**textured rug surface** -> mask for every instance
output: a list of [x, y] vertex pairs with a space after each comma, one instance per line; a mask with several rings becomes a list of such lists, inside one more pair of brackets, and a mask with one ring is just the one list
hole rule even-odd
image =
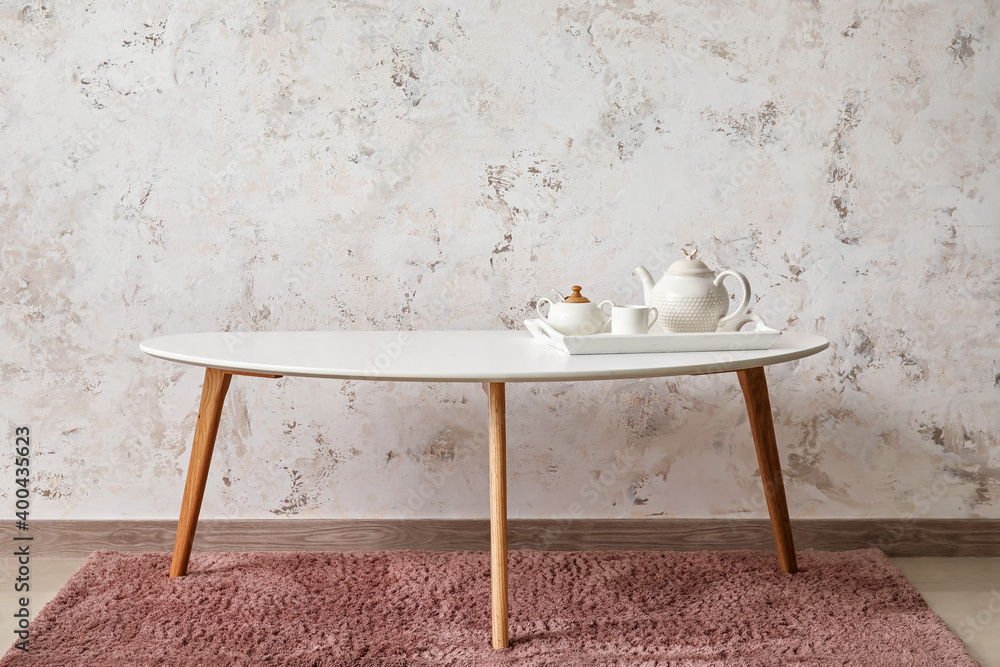
[[329, 552], [193, 554], [188, 577], [169, 579], [169, 553], [131, 554], [106, 551], [95, 552], [31, 624], [30, 655], [11, 647], [0, 667], [134, 665], [276, 665], [301, 667], [343, 665], [930, 665], [975, 665], [961, 644], [881, 551], [799, 552], [800, 574], [782, 574], [774, 554], [759, 552], [510, 552], [510, 650], [491, 650], [489, 556], [481, 552]]

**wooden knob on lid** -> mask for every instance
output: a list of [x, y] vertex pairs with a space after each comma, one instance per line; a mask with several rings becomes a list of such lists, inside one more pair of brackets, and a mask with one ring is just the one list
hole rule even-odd
[[564, 302], [569, 303], [589, 303], [590, 300], [581, 294], [582, 286], [571, 286], [572, 294], [565, 298]]

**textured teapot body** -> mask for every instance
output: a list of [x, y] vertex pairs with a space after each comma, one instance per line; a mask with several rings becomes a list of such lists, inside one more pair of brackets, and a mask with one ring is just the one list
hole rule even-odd
[[673, 276], [665, 275], [653, 288], [648, 305], [656, 307], [659, 313], [658, 321], [665, 332], [676, 333], [711, 332], [716, 331], [720, 322], [725, 316], [729, 307], [729, 294], [721, 284], [716, 284], [713, 280], [690, 276]]
[[[724, 271], [717, 275], [700, 261], [692, 257], [676, 261], [655, 284], [651, 275], [645, 268], [639, 267], [633, 272], [642, 279], [646, 306], [655, 307], [659, 313], [657, 321], [665, 333], [684, 333], [715, 332], [743, 315], [749, 305], [750, 286], [744, 275], [736, 271]], [[735, 277], [740, 282], [743, 293], [739, 305], [731, 314], [727, 315], [730, 301], [728, 292], [723, 285], [723, 279], [728, 276]]]

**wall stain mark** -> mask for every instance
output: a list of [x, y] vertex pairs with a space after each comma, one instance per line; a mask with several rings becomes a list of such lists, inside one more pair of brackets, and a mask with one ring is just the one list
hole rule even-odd
[[[492, 252], [493, 255], [496, 255], [504, 253], [513, 251], [512, 240], [512, 233], [509, 232], [504, 234], [503, 241], [497, 243], [495, 247]], [[505, 242], [507, 243], [501, 247], [500, 243], [502, 243]]]
[[[823, 422], [819, 416], [814, 416], [802, 424], [803, 434], [801, 439], [802, 445], [789, 453], [787, 463], [784, 467], [788, 479], [803, 483], [811, 486], [830, 498], [847, 505], [854, 505], [847, 490], [838, 485], [834, 484], [829, 474], [822, 470], [822, 455], [823, 449], [819, 445], [820, 428]], [[760, 476], [759, 470], [755, 472], [756, 478]]]
[[429, 460], [438, 464], [451, 462], [457, 459], [461, 452], [469, 447], [470, 443], [474, 440], [472, 432], [465, 429], [448, 426], [440, 430], [428, 446], [424, 448], [421, 459], [425, 461]]
[[961, 62], [964, 66], [968, 66], [969, 62], [975, 55], [975, 50], [972, 43], [977, 39], [970, 33], [963, 34], [960, 29], [956, 34], [948, 49], [956, 62]]
[[733, 53], [730, 49], [729, 45], [723, 42], [712, 40], [702, 40], [702, 48], [715, 56], [728, 61], [732, 61], [734, 57]]
[[856, 13], [853, 23], [846, 29], [840, 33], [844, 36], [850, 38], [854, 36], [854, 32], [861, 27], [862, 21], [861, 17]]
[[707, 115], [709, 120], [714, 120], [717, 124], [715, 131], [724, 133], [728, 136], [735, 137], [751, 145], [760, 147], [773, 142], [777, 139], [772, 131], [777, 127], [781, 114], [780, 110], [775, 102], [768, 100], [757, 111], [750, 113], [743, 113], [736, 115], [730, 114], [720, 117], [711, 111]]
[[942, 427], [935, 425], [924, 425], [917, 431], [922, 435], [930, 440], [940, 447], [946, 448], [944, 437], [944, 432]]
[[487, 182], [493, 189], [500, 201], [506, 204], [504, 200], [504, 195], [514, 187], [514, 181], [520, 173], [516, 170], [512, 169], [506, 165], [488, 165], [486, 169], [487, 175]]
[[855, 179], [852, 173], [848, 169], [838, 166], [831, 166], [828, 173], [828, 183], [842, 183], [848, 185], [853, 184]]
[[870, 361], [875, 357], [873, 353], [875, 348], [874, 344], [870, 337], [862, 330], [858, 328], [852, 329], [857, 335], [859, 337], [860, 341], [855, 347], [857, 353]]
[[316, 499], [304, 492], [304, 483], [302, 474], [297, 470], [282, 467], [282, 469], [288, 472], [290, 476], [292, 486], [287, 496], [281, 501], [281, 505], [277, 508], [269, 510], [272, 514], [281, 515], [292, 515], [300, 513], [303, 509], [311, 504]]
[[950, 474], [963, 481], [975, 485], [973, 492], [974, 496], [968, 500], [973, 508], [991, 505], [1000, 489], [1000, 468], [990, 467], [983, 465], [974, 470], [967, 470], [951, 467], [945, 468], [945, 472]]
[[839, 216], [842, 221], [846, 221], [849, 214], [849, 210], [846, 204], [840, 196], [834, 196], [831, 201]]

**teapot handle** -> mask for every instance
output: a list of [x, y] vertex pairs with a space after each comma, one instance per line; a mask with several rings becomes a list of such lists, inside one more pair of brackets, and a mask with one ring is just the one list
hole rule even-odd
[[720, 273], [713, 282], [717, 286], [721, 286], [725, 276], [733, 276], [739, 281], [743, 291], [742, 297], [737, 308], [721, 319], [718, 325], [720, 328], [741, 316], [746, 312], [749, 306], [751, 290], [749, 283], [745, 276], [740, 272], [733, 270], [728, 270]]
[[537, 300], [536, 305], [536, 311], [538, 315], [542, 320], [546, 322], [548, 321], [545, 315], [543, 315], [540, 308], [543, 302], [547, 302], [551, 308], [552, 301], [546, 297], [544, 297]]

